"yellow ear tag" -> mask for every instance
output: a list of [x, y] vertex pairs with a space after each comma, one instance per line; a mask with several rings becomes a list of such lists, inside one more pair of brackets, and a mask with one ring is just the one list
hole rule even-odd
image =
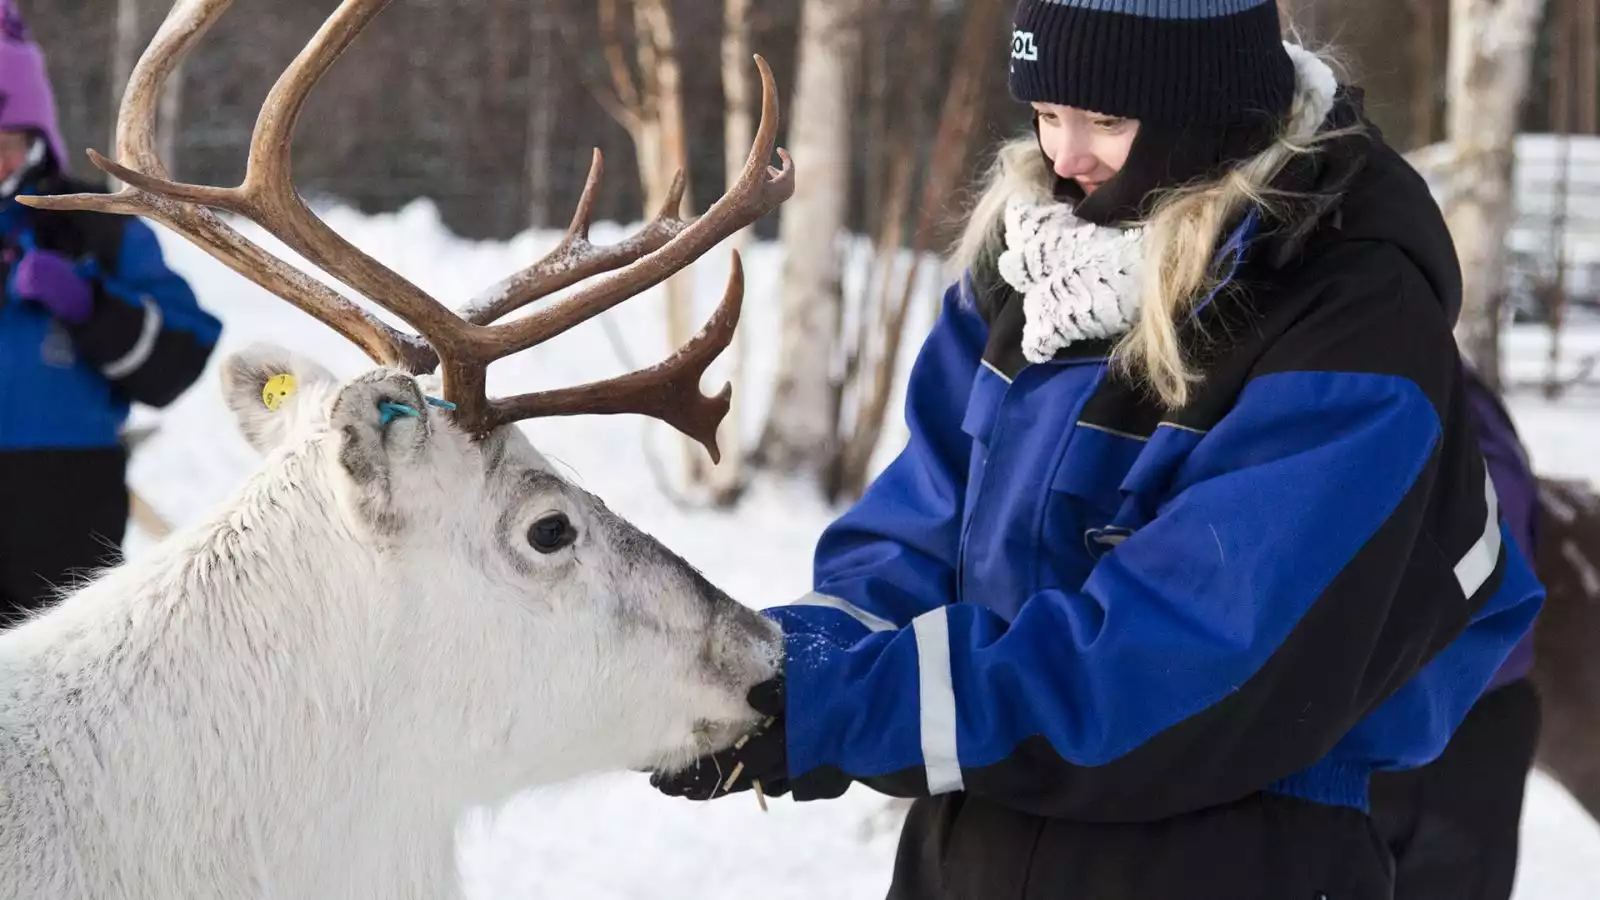
[[297, 390], [297, 382], [294, 376], [288, 372], [271, 377], [265, 384], [262, 393], [263, 404], [270, 410], [275, 411]]

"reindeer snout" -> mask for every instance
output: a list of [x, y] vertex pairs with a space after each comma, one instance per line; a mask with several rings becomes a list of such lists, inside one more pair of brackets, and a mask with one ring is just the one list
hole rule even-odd
[[778, 674], [783, 656], [781, 629], [769, 618], [724, 596], [716, 605], [711, 651], [711, 655], [730, 688], [740, 696], [751, 687], [768, 680]]

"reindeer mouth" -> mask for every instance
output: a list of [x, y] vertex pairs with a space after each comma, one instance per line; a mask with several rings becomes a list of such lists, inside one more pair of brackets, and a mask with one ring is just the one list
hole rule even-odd
[[697, 722], [691, 737], [697, 752], [702, 755], [720, 752], [728, 748], [740, 737], [752, 729], [759, 721], [758, 717], [753, 716], [746, 721], [715, 721], [703, 720]]
[[728, 749], [743, 735], [749, 732], [759, 720], [753, 716], [746, 720], [717, 720], [703, 719], [697, 720], [683, 745], [675, 750], [664, 754], [648, 765], [633, 767], [631, 771], [647, 775], [680, 771], [699, 759]]

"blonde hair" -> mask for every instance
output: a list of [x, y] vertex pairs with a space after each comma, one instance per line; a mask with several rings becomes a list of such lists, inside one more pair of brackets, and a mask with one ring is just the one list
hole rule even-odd
[[[1179, 323], [1201, 299], [1219, 286], [1212, 264], [1225, 227], [1253, 206], [1267, 216], [1302, 196], [1270, 187], [1272, 182], [1294, 157], [1314, 153], [1319, 144], [1360, 132], [1359, 127], [1318, 131], [1329, 99], [1300, 84], [1281, 132], [1268, 148], [1215, 179], [1164, 190], [1144, 222], [1140, 312], [1134, 327], [1117, 343], [1112, 354], [1113, 365], [1147, 387], [1168, 407], [1182, 407], [1201, 378], [1184, 357], [1179, 340]], [[1001, 252], [1004, 236], [1001, 224], [1007, 204], [1017, 198], [1047, 203], [1051, 198], [1052, 173], [1033, 135], [1005, 143], [997, 153], [983, 189], [952, 252], [952, 262], [966, 269]], [[1332, 68], [1331, 56], [1320, 50], [1311, 54]]]

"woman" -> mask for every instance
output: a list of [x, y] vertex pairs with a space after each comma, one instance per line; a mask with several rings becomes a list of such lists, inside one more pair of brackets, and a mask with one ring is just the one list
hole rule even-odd
[[751, 697], [773, 722], [734, 749], [653, 779], [662, 791], [699, 798], [760, 786], [804, 800], [838, 795], [852, 782], [917, 800], [907, 819], [890, 894], [907, 898], [1082, 898], [1096, 900], [1388, 900], [1394, 864], [1366, 812], [1370, 773], [1431, 760], [1537, 614], [1543, 592], [1503, 529], [1468, 414], [1451, 326], [1460, 300], [1459, 270], [1443, 220], [1420, 178], [1362, 121], [1356, 98], [1314, 54], [1283, 44], [1273, 0], [1025, 0], [1016, 10], [1010, 88], [1035, 111], [1036, 135], [1005, 148], [957, 253], [969, 274], [950, 290], [908, 382], [909, 445], [817, 546], [814, 595], [770, 612], [786, 632], [785, 678]]
[[123, 538], [129, 507], [125, 481], [126, 457], [118, 436], [133, 401], [160, 407], [171, 402], [198, 379], [219, 337], [220, 323], [199, 307], [188, 285], [165, 265], [154, 231], [137, 219], [93, 213], [45, 213], [21, 205], [16, 195], [76, 193], [94, 189], [65, 177], [66, 159], [42, 52], [30, 38], [11, 0], [0, 0], [0, 277], [4, 278], [0, 302], [0, 628], [51, 601], [78, 574], [115, 561], [113, 552]]

